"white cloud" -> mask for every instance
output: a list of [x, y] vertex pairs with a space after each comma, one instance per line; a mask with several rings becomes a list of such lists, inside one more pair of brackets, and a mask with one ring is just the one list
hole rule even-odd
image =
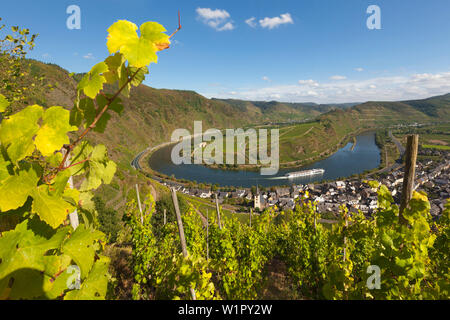
[[52, 56], [48, 53], [44, 53], [43, 55], [42, 53], [42, 58], [46, 58], [44, 59], [49, 58]]
[[353, 69], [358, 72], [360, 72], [364, 71], [364, 69], [360, 67]]
[[263, 75], [262, 80], [270, 82], [271, 81], [269, 77], [265, 76], [264, 77]]
[[266, 17], [263, 19], [259, 20], [259, 23], [261, 27], [271, 29], [275, 28], [283, 24], [293, 24], [293, 20], [289, 12], [284, 14], [281, 14], [281, 16], [272, 18]]
[[94, 57], [92, 53], [89, 53], [85, 55], [84, 54], [83, 58], [88, 59], [94, 59]]
[[234, 25], [230, 22], [228, 22], [221, 27], [216, 28], [217, 31], [223, 31], [232, 30], [234, 29]]
[[197, 8], [196, 10], [198, 17], [202, 22], [211, 27], [217, 31], [233, 30], [234, 28], [233, 22], [227, 20], [230, 18], [230, 14], [225, 10], [217, 9], [213, 10], [209, 8]]
[[254, 17], [252, 17], [246, 20], [245, 21], [246, 24], [253, 28], [256, 28], [257, 24], [255, 21], [257, 19]]
[[273, 100], [275, 95], [280, 95], [276, 100], [290, 102], [306, 102], [313, 101], [319, 103], [335, 103], [354, 102], [377, 101], [395, 101], [415, 99], [420, 99], [443, 94], [450, 93], [450, 72], [442, 72], [433, 74], [429, 73], [419, 74], [413, 74], [406, 76], [395, 76], [372, 78], [364, 80], [350, 80], [322, 82], [319, 84], [313, 80], [301, 80], [296, 84], [286, 85], [270, 86], [252, 89], [242, 89], [231, 92], [225, 91], [205, 95], [209, 97], [224, 98], [232, 96], [237, 99], [254, 100], [264, 100], [268, 101]]
[[281, 97], [281, 95], [279, 94], [271, 94], [270, 96], [271, 100], [278, 99], [282, 98]]
[[230, 17], [230, 15], [226, 10], [222, 10], [218, 9], [213, 10], [209, 8], [197, 8], [196, 11], [198, 15], [204, 19], [209, 20], [214, 20], [212, 19], [219, 20], [224, 20]]
[[343, 80], [348, 79], [344, 76], [338, 75], [333, 75], [335, 76], [331, 76], [330, 79], [333, 80]]
[[319, 83], [311, 79], [307, 80], [300, 80], [297, 82], [301, 85], [303, 85], [313, 87], [318, 87], [319, 85]]

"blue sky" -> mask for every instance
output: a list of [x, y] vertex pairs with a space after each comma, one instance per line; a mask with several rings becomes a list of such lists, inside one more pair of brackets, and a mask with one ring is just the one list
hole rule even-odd
[[[177, 26], [177, 10], [181, 10], [183, 29], [176, 35], [172, 48], [161, 53], [158, 64], [152, 64], [145, 84], [158, 88], [194, 90], [208, 97], [326, 103], [331, 102], [360, 102], [370, 100], [397, 100], [427, 97], [450, 92], [450, 1], [446, 0], [344, 0], [300, 0], [285, 1], [251, 0], [203, 1], [101, 0], [79, 1], [53, 0], [23, 1], [19, 5], [13, 1], [3, 2], [0, 16], [7, 25], [19, 25], [39, 34], [36, 47], [29, 56], [42, 61], [55, 63], [72, 72], [84, 72], [108, 55], [106, 44], [107, 28], [118, 19], [127, 19], [139, 25], [147, 21], [157, 21], [164, 25], [170, 34]], [[81, 30], [68, 30], [66, 7], [75, 4], [81, 8]], [[378, 5], [381, 10], [381, 30], [369, 30], [365, 23], [369, 16], [366, 12], [369, 5]]]

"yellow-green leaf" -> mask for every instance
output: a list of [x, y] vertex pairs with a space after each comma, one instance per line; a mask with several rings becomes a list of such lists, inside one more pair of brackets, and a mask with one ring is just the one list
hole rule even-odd
[[103, 87], [103, 83], [108, 82], [103, 74], [108, 71], [108, 65], [104, 62], [100, 62], [93, 67], [82, 79], [79, 83], [77, 87], [78, 91], [83, 91], [85, 95], [93, 99], [94, 99]]
[[4, 95], [0, 94], [0, 112], [4, 112], [6, 109], [10, 104], [8, 100], [6, 99]]
[[62, 107], [56, 106], [46, 110], [43, 116], [43, 123], [36, 136], [35, 140], [35, 144], [38, 149], [44, 156], [48, 156], [61, 149], [64, 144], [68, 144], [70, 142], [66, 132], [75, 131], [79, 128], [70, 125], [69, 120], [70, 116], [70, 112]]
[[16, 175], [12, 175], [7, 178], [1, 182], [0, 187], [0, 211], [6, 211], [16, 209], [22, 206], [26, 201], [29, 195], [31, 195], [32, 191], [36, 186], [39, 179], [35, 171], [31, 167], [27, 170], [22, 170]]
[[109, 52], [112, 53], [119, 51], [123, 45], [133, 40], [138, 39], [137, 31], [137, 27], [134, 23], [124, 20], [119, 20], [112, 25], [108, 30], [107, 45]]
[[39, 217], [53, 228], [57, 228], [65, 219], [69, 213], [73, 211], [75, 208], [61, 197], [49, 194], [47, 185], [42, 185], [37, 188], [33, 190], [32, 198], [33, 196], [32, 212], [37, 213]]
[[0, 125], [0, 141], [2, 145], [6, 147], [7, 153], [12, 162], [15, 163], [32, 154], [34, 150], [34, 145], [33, 138], [39, 129], [38, 121], [43, 113], [43, 107], [36, 105], [32, 105], [2, 121]]

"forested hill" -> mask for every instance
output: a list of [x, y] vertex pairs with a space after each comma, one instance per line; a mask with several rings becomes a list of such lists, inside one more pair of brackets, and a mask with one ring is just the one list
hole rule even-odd
[[[142, 85], [131, 90], [130, 98], [123, 98], [125, 107], [123, 117], [113, 115], [105, 134], [98, 135], [92, 132], [91, 139], [106, 144], [114, 159], [125, 164], [138, 152], [150, 145], [169, 140], [173, 130], [177, 128], [185, 128], [193, 131], [193, 120], [202, 120], [204, 128], [235, 128], [265, 122], [277, 122], [317, 118], [338, 122], [334, 125], [355, 127], [396, 122], [450, 120], [450, 94], [427, 99], [397, 102], [368, 102], [356, 105], [352, 104], [336, 104], [320, 105], [313, 103], [293, 103], [248, 101], [227, 99], [208, 99], [193, 91], [157, 89]], [[33, 60], [26, 60], [30, 65], [29, 79], [25, 78], [23, 85], [29, 94], [28, 104], [35, 103], [45, 106], [60, 105], [68, 108], [72, 107], [75, 96], [77, 81], [82, 77], [78, 75], [70, 76], [68, 71], [54, 64], [47, 64]], [[30, 84], [37, 78], [43, 78], [34, 87]]]
[[319, 119], [324, 121], [327, 120], [334, 122], [340, 122], [343, 126], [346, 123], [353, 123], [353, 126], [362, 127], [379, 126], [397, 124], [407, 124], [413, 122], [422, 123], [444, 121], [450, 121], [450, 94], [432, 97], [426, 99], [395, 102], [366, 102], [345, 110], [334, 110], [320, 115]]
[[352, 107], [360, 103], [327, 104], [317, 104], [313, 102], [295, 103], [272, 101], [250, 101], [234, 99], [213, 99], [211, 100], [221, 101], [243, 109], [250, 107], [250, 108], [254, 107], [259, 108], [266, 117], [275, 120], [273, 121], [290, 119], [293, 120], [298, 120], [298, 118], [313, 118], [323, 113], [338, 109], [344, 109]]
[[[277, 106], [268, 107], [252, 104], [242, 105], [214, 99], [208, 99], [193, 91], [156, 89], [141, 84], [138, 88], [133, 88], [129, 98], [122, 98], [125, 106], [123, 117], [118, 117], [114, 113], [105, 133], [100, 135], [94, 133], [90, 134], [92, 139], [107, 145], [115, 160], [129, 161], [135, 154], [150, 145], [169, 140], [173, 130], [177, 128], [185, 128], [192, 131], [194, 120], [202, 120], [204, 128], [233, 128], [270, 121], [301, 120], [314, 117], [322, 113], [323, 109], [312, 107], [304, 110], [285, 105], [282, 109]], [[68, 71], [54, 64], [47, 64], [33, 60], [26, 60], [30, 65], [29, 77], [23, 80], [23, 86], [28, 88], [28, 97], [26, 104], [35, 103], [44, 106], [60, 105], [68, 108], [72, 107], [76, 92], [77, 80], [81, 80], [81, 75], [76, 74], [71, 77]], [[37, 78], [43, 78], [42, 82], [38, 82], [36, 86], [30, 86]], [[24, 105], [14, 107], [19, 110]]]

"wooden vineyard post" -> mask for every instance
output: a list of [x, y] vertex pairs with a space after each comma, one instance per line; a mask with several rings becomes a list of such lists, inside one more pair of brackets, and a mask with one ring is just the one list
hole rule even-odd
[[[79, 219], [78, 214], [76, 208], [74, 211], [69, 214], [69, 219], [70, 223], [74, 230], [77, 229], [77, 228], [79, 224]], [[70, 154], [69, 154], [66, 159], [64, 165], [66, 167], [70, 166]], [[73, 188], [73, 178], [71, 175], [68, 180], [69, 185], [72, 190]], [[69, 151], [65, 148], [62, 148], [61, 152], [64, 159], [65, 154]]]
[[216, 209], [217, 212], [218, 226], [221, 231], [222, 227], [220, 217], [220, 213], [218, 201], [217, 192], [215, 195]]
[[418, 145], [418, 140], [419, 136], [416, 134], [414, 135], [409, 135], [407, 138], [407, 144], [405, 158], [405, 166], [403, 182], [402, 194], [400, 207], [399, 214], [399, 220], [401, 224], [406, 224], [406, 220], [403, 216], [403, 211], [407, 206], [412, 197], [412, 195], [414, 188], [415, 169], [417, 157]]
[[141, 224], [143, 224], [143, 213], [141, 205], [140, 197], [139, 193], [138, 184], [135, 185], [136, 188], [137, 198], [140, 214]]
[[314, 230], [316, 231], [317, 218], [316, 217], [317, 213], [316, 215], [317, 212], [315, 211], [318, 209], [314, 209]]
[[165, 213], [163, 213], [164, 217], [163, 215], [163, 222], [165, 226], [166, 224], [166, 210], [165, 208], [163, 212]]
[[206, 258], [208, 262], [209, 258], [209, 210], [207, 210], [207, 216], [206, 220], [207, 218], [206, 233]]
[[[348, 237], [344, 236], [344, 244], [343, 259], [344, 263], [345, 263], [347, 256], [347, 238]], [[344, 216], [345, 222], [345, 226], [344, 230], [346, 230], [348, 226], [347, 214], [346, 212]]]
[[[181, 215], [178, 202], [176, 193], [175, 188], [172, 188], [172, 198], [176, 214], [177, 221], [180, 239], [182, 250], [183, 256], [187, 259], [188, 255], [185, 237], [184, 230], [182, 222]], [[196, 300], [196, 296], [195, 291], [191, 286], [190, 290], [191, 294], [193, 300]]]

